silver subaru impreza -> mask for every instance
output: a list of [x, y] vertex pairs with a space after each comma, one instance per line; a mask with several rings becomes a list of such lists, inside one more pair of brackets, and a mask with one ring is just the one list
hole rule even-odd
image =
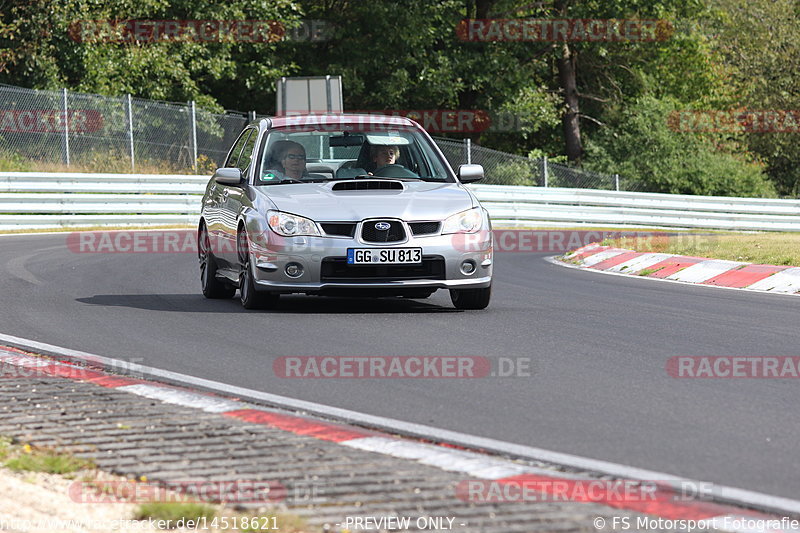
[[491, 225], [488, 214], [471, 191], [462, 184], [482, 179], [484, 170], [478, 165], [460, 165], [457, 175], [427, 133], [414, 121], [396, 116], [342, 115], [308, 115], [263, 119], [246, 127], [232, 146], [222, 167], [216, 170], [203, 195], [198, 237], [202, 292], [208, 298], [232, 298], [238, 288], [242, 304], [247, 309], [275, 306], [280, 294], [299, 293], [324, 295], [393, 296], [424, 299], [439, 289], [448, 289], [454, 306], [461, 309], [484, 309], [490, 302], [493, 254]]

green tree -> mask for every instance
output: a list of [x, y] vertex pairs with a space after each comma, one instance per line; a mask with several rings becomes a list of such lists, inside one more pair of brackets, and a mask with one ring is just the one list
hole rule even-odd
[[[794, 0], [709, 0], [712, 10], [705, 22], [705, 28], [724, 64], [730, 72], [729, 83], [739, 96], [737, 105], [729, 106], [758, 110], [800, 110], [800, 92], [797, 88], [797, 73], [800, 69], [800, 5]], [[800, 196], [800, 136], [796, 131], [753, 132], [746, 134], [746, 146], [765, 160], [769, 174], [782, 195]]]
[[[562, 129], [566, 155], [573, 164], [579, 164], [583, 157], [583, 138], [585, 129], [591, 132], [604, 126], [606, 111], [629, 99], [654, 92], [690, 100], [702, 99], [714, 95], [721, 83], [713, 67], [713, 59], [703, 47], [702, 36], [695, 33], [670, 35], [661, 40], [584, 41], [551, 43], [549, 53], [552, 64], [552, 84], [563, 100]], [[555, 0], [538, 4], [523, 13], [527, 16], [562, 19], [658, 19], [668, 21], [696, 17], [703, 12], [703, 5], [696, 1], [672, 0], [591, 0], [578, 3], [565, 0]]]
[[67, 87], [74, 90], [112, 95], [131, 94], [146, 98], [176, 101], [197, 100], [201, 106], [219, 109], [218, 96], [224, 95], [227, 102], [241, 103], [247, 87], [270, 85], [284, 70], [274, 51], [280, 43], [184, 40], [152, 43], [116, 42], [79, 38], [78, 29], [87, 22], [114, 20], [276, 20], [290, 25], [301, 16], [291, 0], [232, 0], [228, 2], [198, 3], [188, 0], [109, 0], [102, 2], [87, 0], [67, 0], [56, 2], [45, 0], [6, 0], [0, 15], [0, 82], [44, 89]]
[[680, 132], [670, 128], [669, 115], [682, 106], [676, 99], [657, 99], [653, 97], [643, 97], [628, 104], [613, 121], [618, 127], [603, 129], [587, 143], [588, 159], [593, 170], [608, 173], [618, 173], [629, 181], [637, 182], [641, 190], [679, 194], [775, 197], [775, 190], [759, 163], [750, 159], [747, 154], [735, 155], [739, 151], [736, 141], [718, 134], [704, 134]]
[[[486, 16], [494, 1], [446, 0], [435, 2], [424, 0], [378, 0], [367, 2], [359, 0], [306, 0], [302, 5], [307, 18], [328, 20], [336, 26], [334, 38], [315, 46], [293, 46], [292, 64], [304, 66], [296, 73], [307, 75], [338, 74], [343, 75], [345, 109], [460, 109], [521, 113], [527, 135], [557, 121], [557, 100], [548, 93], [546, 76], [547, 64], [543, 59], [531, 55], [529, 43], [476, 43], [460, 40], [456, 31], [460, 22], [467, 17]], [[484, 136], [475, 134], [473, 140], [483, 140]]]

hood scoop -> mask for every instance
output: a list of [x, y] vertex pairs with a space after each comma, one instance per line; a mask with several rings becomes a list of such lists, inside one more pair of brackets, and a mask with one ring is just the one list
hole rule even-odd
[[361, 179], [359, 180], [348, 180], [335, 183], [332, 187], [332, 191], [348, 191], [371, 190], [404, 190], [403, 182], [390, 180], [377, 180]]

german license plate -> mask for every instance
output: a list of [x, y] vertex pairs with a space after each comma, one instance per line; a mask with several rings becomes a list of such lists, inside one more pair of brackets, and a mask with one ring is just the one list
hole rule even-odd
[[347, 264], [355, 265], [364, 264], [418, 264], [422, 262], [422, 248], [349, 248], [347, 251]]

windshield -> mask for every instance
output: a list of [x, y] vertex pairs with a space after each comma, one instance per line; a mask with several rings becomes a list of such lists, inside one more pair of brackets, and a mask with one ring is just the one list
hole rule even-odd
[[452, 172], [432, 146], [428, 139], [415, 129], [392, 126], [384, 131], [325, 130], [322, 124], [317, 130], [314, 125], [299, 132], [294, 128], [276, 128], [267, 135], [258, 170], [256, 186], [299, 181], [308, 182], [370, 178], [388, 178], [413, 181], [455, 182]]

